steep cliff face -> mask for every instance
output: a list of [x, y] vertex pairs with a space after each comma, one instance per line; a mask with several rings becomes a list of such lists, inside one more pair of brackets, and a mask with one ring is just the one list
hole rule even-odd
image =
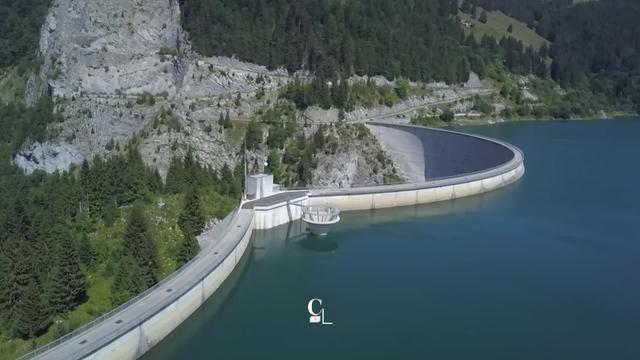
[[347, 125], [343, 124], [337, 124], [326, 129], [325, 143], [316, 155], [317, 167], [313, 173], [312, 186], [322, 188], [343, 188], [401, 182], [407, 179], [400, 176], [395, 167], [389, 153], [385, 152], [376, 138], [364, 124]]
[[84, 92], [90, 94], [114, 94], [116, 90], [133, 93], [145, 90], [153, 93], [163, 91], [176, 92], [176, 83], [171, 63], [159, 62], [156, 54], [162, 49], [177, 49], [181, 44], [182, 35], [179, 24], [179, 9], [176, 1], [158, 0], [123, 0], [103, 1], [57, 0], [53, 5], [42, 29], [40, 47], [45, 62], [43, 73], [51, 88], [54, 96], [59, 97], [77, 96]]
[[[235, 162], [234, 149], [230, 149], [216, 123], [219, 115], [229, 110], [234, 117], [247, 117], [260, 102], [253, 96], [258, 89], [270, 90], [287, 81], [286, 73], [268, 71], [263, 67], [226, 58], [203, 58], [192, 51], [180, 24], [180, 10], [177, 0], [55, 0], [41, 32], [40, 49], [44, 62], [38, 78], [56, 102], [56, 112], [63, 114], [64, 122], [49, 125], [50, 138], [45, 143], [26, 143], [16, 154], [13, 161], [27, 172], [64, 170], [96, 155], [107, 156], [116, 149], [108, 144], [124, 145], [137, 136], [144, 160], [164, 173], [174, 154], [182, 154], [191, 146], [197, 158], [215, 168]], [[158, 124], [157, 117], [167, 112], [171, 112], [170, 121]]]

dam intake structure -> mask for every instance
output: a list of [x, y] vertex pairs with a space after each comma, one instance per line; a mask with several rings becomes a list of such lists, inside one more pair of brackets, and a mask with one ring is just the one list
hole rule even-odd
[[216, 227], [200, 236], [213, 245], [203, 248], [197, 256], [163, 281], [109, 313], [75, 331], [24, 356], [28, 358], [60, 360], [87, 359], [136, 359], [160, 342], [206, 302], [221, 286], [240, 262], [247, 249], [252, 247], [251, 237], [253, 230], [269, 229], [288, 223], [304, 221], [321, 234], [335, 222], [339, 221], [339, 211], [366, 210], [418, 205], [472, 196], [499, 189], [515, 182], [525, 174], [524, 155], [513, 145], [493, 139], [451, 131], [417, 126], [380, 123], [366, 124], [391, 155], [401, 171], [411, 179], [409, 183], [339, 189], [312, 189], [281, 192], [266, 176], [253, 194], [254, 199], [242, 202], [239, 207]]
[[340, 210], [337, 208], [329, 206], [303, 206], [302, 211], [303, 211], [302, 220], [304, 222], [308, 225], [311, 234], [323, 236], [328, 234], [332, 226], [336, 224], [340, 221]]

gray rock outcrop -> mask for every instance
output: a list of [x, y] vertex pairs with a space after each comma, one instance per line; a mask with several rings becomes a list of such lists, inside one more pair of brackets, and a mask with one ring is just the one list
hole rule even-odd
[[[214, 168], [237, 161], [232, 150], [215, 122], [220, 114], [228, 111], [235, 117], [247, 116], [261, 103], [253, 97], [258, 90], [273, 90], [289, 80], [284, 71], [272, 72], [261, 66], [246, 63], [230, 58], [204, 58], [193, 52], [180, 25], [180, 10], [177, 0], [54, 0], [41, 31], [40, 50], [44, 62], [39, 75], [28, 84], [30, 103], [34, 103], [39, 83], [44, 84], [56, 104], [56, 112], [63, 114], [64, 122], [49, 125], [49, 140], [41, 144], [26, 143], [14, 156], [14, 162], [28, 173], [38, 170], [48, 171], [63, 170], [97, 155], [108, 156], [115, 151], [104, 148], [110, 143], [125, 144], [135, 137], [140, 137], [139, 149], [146, 163], [157, 168], [164, 174], [173, 156], [184, 154], [189, 146], [194, 149], [196, 158]], [[171, 109], [171, 125], [154, 125], [158, 115]], [[238, 95], [242, 100], [237, 104]]]

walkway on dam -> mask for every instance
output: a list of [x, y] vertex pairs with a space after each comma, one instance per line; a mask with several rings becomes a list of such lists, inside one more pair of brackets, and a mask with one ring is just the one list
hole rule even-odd
[[309, 194], [309, 192], [305, 190], [301, 191], [286, 191], [282, 192], [263, 198], [256, 200], [250, 201], [243, 204], [242, 209], [252, 209], [257, 206], [262, 207], [267, 207], [287, 202], [298, 199], [305, 196]]

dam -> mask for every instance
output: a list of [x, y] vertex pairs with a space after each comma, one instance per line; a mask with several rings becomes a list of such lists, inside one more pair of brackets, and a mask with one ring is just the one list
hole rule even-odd
[[[640, 320], [640, 287], [636, 286], [640, 267], [640, 239], [637, 225], [640, 218], [640, 168], [631, 166], [640, 155], [637, 143], [640, 121], [618, 119], [603, 121], [565, 121], [521, 122], [459, 127], [462, 131], [494, 137], [516, 144], [526, 153], [527, 176], [517, 183], [500, 190], [466, 198], [424, 205], [342, 213], [342, 220], [324, 237], [301, 235], [300, 221], [264, 231], [254, 231], [246, 267], [239, 263], [237, 276], [226, 283], [234, 289], [228, 296], [221, 290], [169, 336], [140, 360], [206, 360], [214, 358], [251, 359], [297, 359], [303, 356], [305, 360], [348, 359], [511, 359], [536, 360], [548, 358], [583, 359], [640, 359], [636, 328]], [[322, 299], [327, 319], [335, 324], [326, 326], [310, 324], [307, 303], [312, 297]], [[617, 174], [609, 180], [595, 174]]]
[[519, 149], [507, 143], [483, 137], [424, 127], [378, 123], [366, 124], [392, 155], [400, 170], [412, 181], [407, 183], [344, 189], [320, 189], [278, 192], [253, 200], [244, 202], [215, 228], [213, 233], [206, 233], [200, 236], [214, 236], [218, 239], [213, 246], [203, 249], [199, 255], [168, 278], [111, 312], [102, 316], [95, 321], [28, 355], [29, 358], [48, 359], [132, 359], [140, 357], [167, 336], [205, 303], [220, 287], [242, 260], [250, 241], [253, 230], [264, 230], [302, 219], [304, 215], [302, 206], [336, 208], [344, 211], [392, 208], [446, 201], [484, 193], [504, 187], [520, 179], [524, 174], [524, 155]]

